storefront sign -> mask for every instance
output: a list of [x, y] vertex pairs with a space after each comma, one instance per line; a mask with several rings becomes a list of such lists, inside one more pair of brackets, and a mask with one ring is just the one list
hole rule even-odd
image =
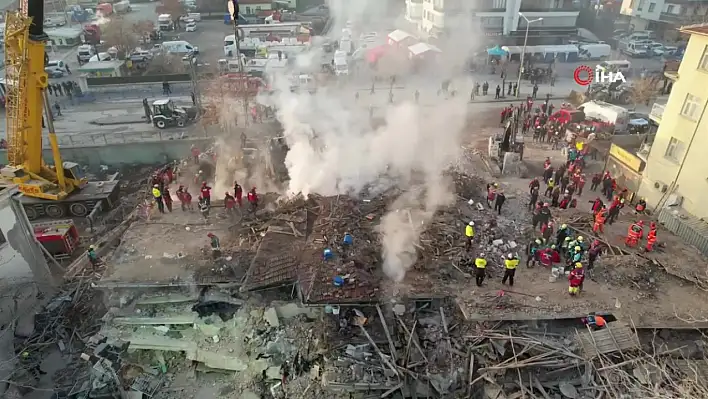
[[641, 172], [643, 165], [643, 161], [639, 158], [633, 154], [627, 151], [619, 146], [612, 144], [610, 148], [609, 154], [614, 157], [632, 170], [636, 172]]

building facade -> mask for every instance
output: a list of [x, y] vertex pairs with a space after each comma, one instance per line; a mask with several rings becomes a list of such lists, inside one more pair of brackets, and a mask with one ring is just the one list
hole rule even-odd
[[620, 12], [623, 18], [629, 21], [630, 29], [636, 31], [648, 30], [653, 31], [661, 38], [674, 39], [678, 36], [676, 29], [683, 25], [698, 24], [708, 22], [708, 0], [623, 0]]
[[652, 145], [645, 151], [647, 164], [643, 174], [639, 194], [646, 199], [650, 207], [679, 209], [699, 219], [708, 218], [708, 209], [704, 206], [708, 198], [708, 163], [705, 158], [705, 150], [708, 146], [708, 116], [705, 112], [708, 105], [708, 95], [705, 89], [708, 85], [708, 24], [683, 27], [680, 32], [691, 35], [685, 54], [681, 63], [667, 103], [655, 105], [651, 117], [660, 124]]
[[526, 31], [526, 22], [520, 13], [524, 14], [530, 21], [541, 17], [544, 19], [529, 26], [529, 44], [550, 44], [561, 43], [562, 39], [577, 33], [576, 23], [579, 12], [578, 7], [570, 0], [475, 0], [468, 2], [457, 0], [406, 0], [406, 18], [412, 22], [417, 22], [420, 30], [424, 33], [435, 36], [443, 33], [454, 24], [464, 24], [477, 29], [486, 37], [493, 38], [494, 44], [501, 44], [500, 36], [508, 37], [502, 44], [518, 44], [523, 42]]

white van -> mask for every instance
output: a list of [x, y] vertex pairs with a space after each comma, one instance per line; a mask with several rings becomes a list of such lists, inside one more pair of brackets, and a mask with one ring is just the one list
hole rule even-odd
[[88, 62], [92, 56], [96, 54], [94, 46], [83, 44], [85, 45], [82, 45], [78, 46], [78, 57], [81, 61], [82, 62]]
[[592, 60], [599, 60], [604, 59], [610, 56], [611, 52], [611, 46], [607, 44], [583, 44], [579, 46], [579, 56], [581, 59]]
[[175, 54], [198, 54], [198, 47], [192, 46], [189, 42], [185, 41], [167, 41], [162, 43], [162, 48], [164, 52]]
[[336, 50], [334, 56], [334, 65], [335, 75], [340, 76], [348, 75], [349, 73], [348, 65], [347, 60], [347, 53], [342, 50]]
[[235, 35], [231, 34], [233, 35], [227, 35], [224, 39], [224, 55], [228, 57], [232, 57], [236, 52], [237, 51], [235, 39]]
[[647, 42], [639, 42], [633, 41], [628, 43], [622, 48], [621, 52], [630, 56], [639, 58], [642, 57], [647, 57], [650, 55], [650, 51], [647, 45], [645, 43]]
[[628, 75], [631, 70], [631, 62], [626, 60], [619, 60], [617, 61], [605, 61], [598, 65], [605, 72], [621, 72]]

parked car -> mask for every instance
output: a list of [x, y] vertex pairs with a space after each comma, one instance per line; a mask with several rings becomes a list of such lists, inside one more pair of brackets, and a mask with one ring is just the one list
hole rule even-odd
[[191, 22], [187, 22], [185, 26], [185, 31], [188, 32], [194, 32], [197, 30], [197, 26], [196, 22], [192, 21]]
[[190, 12], [185, 15], [181, 16], [180, 19], [181, 21], [186, 22], [191, 19], [197, 22], [200, 22], [201, 20], [201, 14], [199, 13], [192, 13]]
[[49, 60], [45, 66], [45, 72], [52, 78], [59, 78], [63, 76], [66, 71], [66, 66], [64, 62], [60, 60]]
[[152, 59], [154, 54], [149, 51], [140, 49], [137, 49], [131, 53], [129, 57], [131, 61], [138, 62], [145, 62]]

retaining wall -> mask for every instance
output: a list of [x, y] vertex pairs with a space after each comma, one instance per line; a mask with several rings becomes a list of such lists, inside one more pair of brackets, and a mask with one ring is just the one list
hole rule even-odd
[[[75, 146], [61, 146], [61, 152], [64, 161], [72, 161], [91, 168], [99, 167], [99, 165], [116, 166], [135, 164], [151, 164], [189, 157], [191, 145], [195, 145], [202, 149], [210, 147], [214, 140], [210, 138], [187, 138], [185, 139], [145, 141]], [[51, 149], [43, 149], [43, 155], [47, 163], [51, 163], [52, 157]], [[0, 164], [7, 164], [7, 150], [0, 150]]]

